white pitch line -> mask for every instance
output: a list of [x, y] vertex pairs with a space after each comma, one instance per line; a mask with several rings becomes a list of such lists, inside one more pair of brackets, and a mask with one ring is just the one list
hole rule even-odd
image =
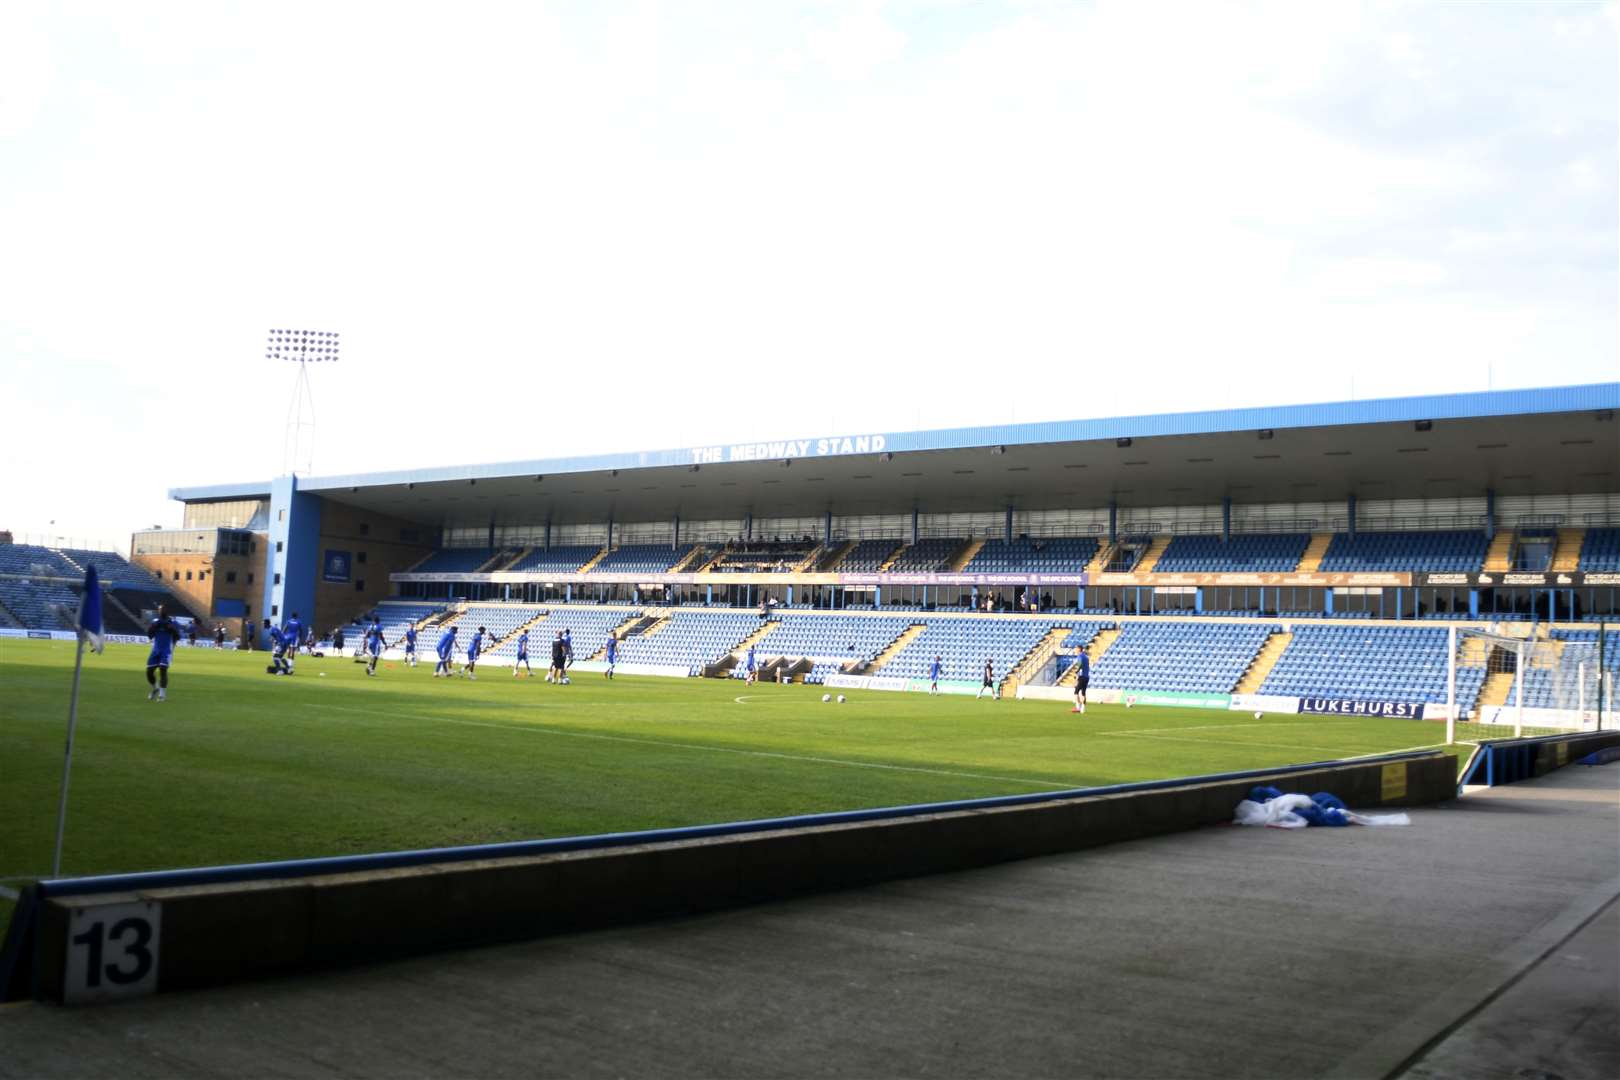
[[685, 743], [657, 739], [562, 730], [533, 725], [514, 725], [464, 720], [419, 714], [385, 713], [352, 707], [317, 703], [310, 707], [358, 713], [370, 716], [389, 716], [433, 722], [566, 737], [638, 744], [668, 749], [679, 749], [777, 759], [819, 764], [1018, 783], [1041, 788], [1072, 788], [1079, 785], [1073, 780], [1036, 779], [869, 762]]

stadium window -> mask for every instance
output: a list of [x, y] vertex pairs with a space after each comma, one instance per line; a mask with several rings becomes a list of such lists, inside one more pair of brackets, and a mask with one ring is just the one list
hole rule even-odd
[[286, 508], [282, 508], [277, 510], [277, 522], [283, 522], [286, 518]]
[[363, 522], [359, 524], [359, 535], [364, 536], [369, 535], [369, 523]]
[[226, 583], [235, 583], [237, 579], [237, 571], [226, 571]]
[[356, 592], [365, 592], [365, 583], [364, 579], [356, 579], [354, 583]]
[[180, 580], [180, 574], [179, 570], [173, 570], [173, 580], [177, 581]]
[[254, 572], [248, 572], [246, 582], [248, 585], [252, 585], [254, 582]]
[[360, 565], [365, 565], [367, 561], [367, 551], [359, 551], [356, 555], [356, 562]]
[[272, 605], [271, 612], [271, 616], [272, 618], [276, 617], [279, 613], [279, 605]]
[[193, 579], [193, 574], [191, 570], [187, 570], [185, 573], [185, 580], [189, 581]]
[[283, 541], [276, 541], [275, 546], [275, 551], [280, 554], [283, 550]]
[[278, 573], [274, 575], [273, 585], [281, 585], [281, 575]]

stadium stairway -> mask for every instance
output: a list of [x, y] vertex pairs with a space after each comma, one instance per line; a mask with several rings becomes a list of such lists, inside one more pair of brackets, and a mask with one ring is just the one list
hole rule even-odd
[[483, 573], [499, 571], [513, 565], [531, 549], [526, 548], [522, 549], [501, 549], [477, 568], [476, 573]]
[[1514, 683], [1514, 673], [1507, 671], [1493, 671], [1487, 675], [1476, 701], [1476, 710], [1506, 704]]
[[691, 571], [694, 565], [699, 562], [705, 550], [702, 545], [693, 545], [686, 552], [670, 569], [669, 573], [682, 573]]
[[578, 568], [577, 572], [582, 573], [588, 573], [610, 553], [610, 549], [605, 546], [600, 550], [594, 556]]
[[0, 627], [19, 629], [23, 628], [23, 623], [2, 603], [0, 603]]
[[792, 567], [791, 572], [796, 573], [811, 572], [819, 561], [828, 553], [824, 545], [818, 544]]
[[1113, 542], [1105, 542], [1100, 545], [1096, 554], [1086, 567], [1085, 572], [1089, 575], [1094, 575], [1105, 571], [1113, 557], [1117, 544]]
[[926, 624], [916, 623], [909, 626], [873, 658], [865, 670], [865, 674], [873, 674], [897, 655], [926, 629]]
[[1257, 694], [1265, 680], [1293, 639], [1292, 632], [1275, 631], [1263, 644], [1250, 666], [1232, 692], [1242, 694]]
[[1313, 534], [1295, 572], [1310, 573], [1319, 571], [1324, 557], [1332, 541], [1334, 535], [1330, 532]]
[[846, 540], [830, 549], [824, 551], [822, 560], [816, 570], [822, 572], [831, 571], [855, 548], [856, 542], [852, 540]]
[[[1118, 638], [1121, 632], [1118, 627], [1100, 631], [1085, 645], [1093, 667]], [[1058, 685], [1074, 687], [1078, 676], [1078, 667], [1071, 664], [1058, 681]]]
[[511, 630], [508, 634], [499, 639], [492, 645], [488, 647], [487, 652], [491, 652], [511, 641], [515, 641], [519, 634], [534, 627], [538, 623], [546, 619], [550, 613], [550, 609], [540, 609], [534, 617]]
[[956, 573], [961, 571], [985, 545], [985, 540], [981, 538], [972, 539], [949, 560], [946, 567], [946, 572]]
[[1487, 550], [1483, 566], [1484, 571], [1502, 573], [1513, 569], [1512, 557], [1514, 552], [1515, 532], [1508, 530], [1500, 530], [1494, 536]]
[[1556, 546], [1550, 569], [1555, 572], [1572, 572], [1579, 570], [1581, 552], [1584, 544], [1585, 530], [1580, 528], [1559, 528], [1557, 532]]
[[[644, 623], [651, 625], [650, 619], [654, 622], [658, 621], [658, 616], [648, 616], [638, 611], [633, 613], [622, 622], [611, 629], [610, 635], [621, 640], [635, 632], [635, 628]], [[603, 646], [590, 656], [590, 660], [605, 660], [607, 644], [604, 640]]]
[[1007, 694], [1016, 694], [1017, 689], [1028, 678], [1046, 665], [1073, 631], [1071, 627], [1059, 626], [1051, 629], [1020, 661], [1002, 682], [1002, 693]]
[[757, 644], [780, 626], [780, 621], [772, 620], [766, 622], [736, 645], [732, 651], [732, 655], [740, 659], [745, 656], [749, 648]]
[[1170, 543], [1172, 538], [1168, 535], [1159, 535], [1151, 538], [1149, 545], [1137, 562], [1134, 568], [1134, 573], [1152, 573], [1157, 563]]

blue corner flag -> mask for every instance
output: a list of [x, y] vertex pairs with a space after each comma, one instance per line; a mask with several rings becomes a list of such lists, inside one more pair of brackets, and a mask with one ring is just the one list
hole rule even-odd
[[104, 646], [102, 611], [102, 598], [97, 571], [93, 564], [87, 567], [82, 600], [76, 629], [81, 639], [87, 641], [95, 652], [102, 653]]

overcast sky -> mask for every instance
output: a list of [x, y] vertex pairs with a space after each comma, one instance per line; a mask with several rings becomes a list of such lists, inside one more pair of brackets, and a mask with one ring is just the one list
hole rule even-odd
[[1617, 379], [1617, 15], [1614, 3], [879, 3], [197, 3], [0, 3], [0, 351], [7, 469], [0, 470], [0, 528], [126, 543], [131, 529], [180, 521], [170, 486], [264, 479], [280, 472], [293, 369], [264, 359], [265, 331], [277, 326], [341, 331], [342, 361], [313, 371], [319, 474], [777, 438], [1612, 380]]

